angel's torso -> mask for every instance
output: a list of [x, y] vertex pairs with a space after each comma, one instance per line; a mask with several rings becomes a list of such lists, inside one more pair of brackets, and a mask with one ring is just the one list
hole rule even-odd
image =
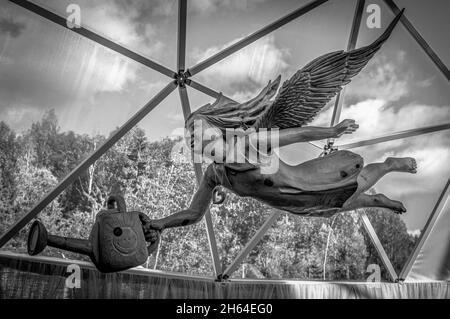
[[[357, 187], [356, 179], [363, 166], [362, 158], [356, 154], [344, 150], [333, 154], [328, 157], [312, 160], [296, 166], [290, 166], [279, 160], [279, 170], [272, 174], [262, 174], [260, 166], [249, 164], [214, 164], [217, 177], [223, 186], [242, 197], [251, 197], [261, 201], [275, 208], [291, 212], [296, 214], [328, 217], [338, 212], [345, 202], [355, 191]], [[277, 158], [272, 154], [273, 159]]]

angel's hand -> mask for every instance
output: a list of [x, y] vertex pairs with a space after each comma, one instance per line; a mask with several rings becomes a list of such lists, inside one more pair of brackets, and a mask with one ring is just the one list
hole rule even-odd
[[335, 126], [334, 125], [335, 134], [334, 132], [335, 136], [333, 137], [337, 138], [340, 137], [345, 134], [351, 134], [356, 131], [359, 127], [358, 123], [357, 125], [355, 121], [355, 120], [350, 119], [346, 119]]
[[142, 227], [146, 241], [149, 242], [155, 242], [159, 237], [161, 233], [164, 228], [164, 226], [160, 221], [156, 220], [151, 220], [148, 216], [143, 213], [140, 213], [139, 215], [142, 225]]
[[144, 231], [144, 233], [145, 241], [150, 243], [154, 243], [158, 241], [160, 237], [161, 233], [161, 231], [153, 229], [151, 229]]

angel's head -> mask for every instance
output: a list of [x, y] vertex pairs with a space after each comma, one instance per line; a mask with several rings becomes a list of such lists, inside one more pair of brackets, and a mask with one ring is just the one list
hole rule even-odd
[[225, 139], [225, 131], [221, 128], [216, 126], [205, 116], [198, 114], [193, 114], [187, 119], [185, 126], [185, 140], [188, 146], [193, 150], [196, 155], [204, 155], [204, 150], [212, 148], [215, 149], [222, 149]]

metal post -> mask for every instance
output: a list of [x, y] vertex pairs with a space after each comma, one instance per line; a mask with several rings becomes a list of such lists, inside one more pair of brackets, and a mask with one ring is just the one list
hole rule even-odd
[[86, 159], [80, 164], [68, 175], [51, 191], [32, 209], [25, 215], [18, 220], [0, 239], [0, 248], [4, 246], [8, 241], [24, 227], [44, 209], [49, 204], [74, 181], [90, 166], [106, 152], [120, 139], [168, 96], [176, 87], [176, 82], [171, 82], [163, 89], [110, 137], [109, 139], [96, 150]]
[[[365, 5], [365, 0], [358, 0], [356, 6], [350, 34], [347, 46], [347, 52], [355, 49], [360, 28], [363, 13]], [[336, 98], [332, 116], [331, 126], [335, 126], [339, 121], [341, 114], [343, 102], [343, 98], [345, 94], [344, 89], [340, 92], [339, 92]], [[335, 141], [330, 139], [329, 141]]]
[[[191, 113], [190, 103], [187, 91], [186, 84], [189, 81], [184, 73], [185, 66], [186, 44], [186, 33], [187, 11], [187, 0], [178, 0], [178, 34], [177, 53], [178, 79], [179, 92], [180, 96], [181, 104], [185, 120], [188, 118]], [[216, 277], [222, 274], [222, 271], [214, 229], [212, 220], [209, 208], [205, 214], [205, 223], [211, 256], [213, 261], [213, 267]], [[193, 163], [198, 185], [200, 185], [203, 175], [201, 164], [197, 163]]]
[[364, 210], [360, 210], [360, 216], [363, 222], [364, 227], [369, 235], [378, 253], [381, 258], [384, 265], [388, 271], [389, 274], [393, 282], [397, 281], [398, 277], [395, 270], [386, 253], [368, 217]]
[[[185, 120], [188, 118], [191, 113], [189, 98], [187, 92], [186, 84], [188, 81], [184, 76], [186, 36], [186, 23], [187, 5], [186, 0], [179, 0], [178, 32], [178, 56], [177, 56], [179, 71], [179, 76], [183, 76], [183, 78], [178, 81], [181, 104]], [[216, 277], [222, 274], [222, 270], [214, 230], [211, 214], [209, 208], [205, 214], [205, 223], [213, 265], [214, 272]], [[203, 174], [201, 164], [197, 163], [193, 163], [198, 186], [203, 178]]]
[[[388, 270], [391, 277], [394, 282], [397, 278], [397, 276], [394, 269], [381, 244], [378, 237], [365, 213], [362, 213], [361, 216], [365, 228], [372, 242], [375, 246], [386, 267]], [[356, 4], [355, 11], [350, 34], [347, 47], [347, 52], [355, 49], [360, 27], [365, 4], [365, 0], [358, 0]], [[337, 95], [336, 99], [332, 117], [331, 126], [338, 124], [341, 114], [343, 104], [342, 101], [344, 97], [344, 92], [343, 90]], [[328, 145], [334, 144], [334, 139], [328, 139]]]
[[178, 71], [184, 72], [185, 68], [186, 46], [186, 33], [187, 11], [187, 0], [178, 0], [178, 29], [177, 52], [177, 65]]
[[[211, 214], [209, 208], [205, 214], [205, 224], [209, 243], [211, 256], [213, 261], [213, 266], [216, 277], [222, 274], [222, 268], [218, 251], [217, 242], [215, 236], [214, 229]], [[191, 112], [189, 100], [185, 86], [180, 86], [179, 89], [182, 108], [185, 119], [187, 119]], [[199, 185], [203, 177], [202, 167], [200, 163], [193, 163], [197, 181], [198, 185]]]

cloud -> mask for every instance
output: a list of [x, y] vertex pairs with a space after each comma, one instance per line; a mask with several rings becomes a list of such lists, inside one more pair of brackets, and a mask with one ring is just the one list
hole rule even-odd
[[[135, 81], [137, 76], [137, 66], [127, 59], [115, 54], [109, 52], [98, 46], [95, 46], [89, 50], [85, 50], [86, 54], [76, 63], [71, 64], [70, 68], [71, 74], [76, 74], [74, 86], [77, 90], [78, 97], [94, 92], [113, 92], [123, 90], [126, 84]], [[73, 68], [79, 67], [78, 71]]]
[[12, 18], [8, 17], [0, 17], [0, 33], [5, 33], [14, 38], [17, 38], [23, 32], [26, 27], [27, 26], [23, 23], [14, 21]]
[[417, 229], [413, 230], [408, 230], [408, 233], [410, 236], [419, 237], [421, 233], [421, 230], [420, 229]]
[[[257, 41], [227, 58], [205, 70], [199, 76], [207, 83], [214, 83], [215, 87], [226, 92], [234, 92], [232, 98], [239, 99], [252, 97], [259, 90], [271, 80], [288, 69], [289, 50], [277, 48], [274, 36], [267, 36]], [[194, 59], [199, 62], [211, 56], [225, 48], [240, 40], [235, 38], [235, 40], [220, 47], [211, 47], [205, 50], [201, 50], [197, 49], [192, 52]]]
[[169, 138], [173, 139], [177, 139], [185, 136], [185, 129], [184, 127], [180, 127], [175, 129], [174, 129], [169, 136]]
[[354, 78], [345, 93], [359, 99], [363, 98], [365, 99], [370, 98], [388, 101], [397, 101], [401, 98], [406, 96], [410, 93], [410, 89], [413, 79], [413, 74], [407, 71], [407, 68], [404, 68], [405, 54], [402, 50], [396, 54], [386, 55], [378, 55]]
[[113, 0], [115, 5], [123, 15], [130, 17], [135, 23], [140, 24], [145, 23], [149, 23], [149, 18], [161, 16], [168, 16], [172, 15], [176, 16], [178, 11], [177, 2], [178, 1], [156, 0], [149, 1], [145, 0]]
[[190, 8], [193, 13], [210, 13], [219, 10], [227, 9], [236, 10], [250, 10], [259, 4], [268, 1], [266, 0], [241, 0], [237, 1], [233, 0], [192, 0]]
[[[177, 1], [157, 0], [147, 1], [149, 0], [115, 0], [114, 3], [122, 10], [133, 17], [134, 21], [140, 24], [149, 22], [149, 18], [156, 17], [176, 16], [178, 8], [177, 5]], [[237, 10], [241, 11], [252, 10], [259, 4], [268, 1], [266, 0], [188, 0], [188, 14], [202, 14], [215, 12], [219, 10], [224, 11], [232, 11]]]
[[163, 49], [164, 45], [161, 41], [156, 40], [157, 32], [154, 25], [149, 21], [153, 21], [146, 14], [147, 10], [143, 9], [148, 7], [154, 9], [153, 2], [145, 1], [146, 2], [138, 1], [116, 1], [112, 2], [98, 1], [89, 1], [83, 0], [80, 5], [82, 9], [82, 20], [87, 22], [88, 27], [98, 31], [109, 38], [126, 46], [150, 56], [157, 55]]
[[[445, 132], [430, 134], [392, 141], [351, 150], [364, 156], [366, 164], [374, 162], [383, 162], [388, 156], [399, 157], [414, 157], [417, 161], [419, 169], [417, 175], [412, 175], [396, 173], [389, 178], [390, 183], [382, 183], [382, 189], [393, 196], [404, 196], [405, 194], [437, 192], [450, 174], [450, 149], [448, 145], [449, 133]], [[402, 106], [390, 106], [387, 101], [369, 99], [344, 108], [341, 115], [342, 119], [346, 118], [355, 119], [360, 126], [357, 132], [340, 139], [337, 144], [345, 144], [351, 141], [364, 140], [380, 135], [416, 128], [445, 123], [450, 119], [450, 108], [446, 106], [440, 106], [409, 104]], [[331, 115], [332, 109], [320, 114], [312, 124], [319, 123]]]
[[[340, 141], [345, 141], [373, 137], [374, 135], [378, 135], [437, 124], [442, 124], [446, 122], [450, 119], [450, 107], [441, 106], [443, 107], [417, 104], [409, 104], [405, 105], [393, 104], [389, 104], [388, 101], [380, 99], [368, 99], [363, 101], [343, 108], [341, 115], [341, 119], [355, 119], [360, 126], [356, 134], [344, 136]], [[326, 122], [330, 118], [332, 111], [332, 107], [326, 111], [321, 113], [314, 121], [313, 124], [322, 123]]]

